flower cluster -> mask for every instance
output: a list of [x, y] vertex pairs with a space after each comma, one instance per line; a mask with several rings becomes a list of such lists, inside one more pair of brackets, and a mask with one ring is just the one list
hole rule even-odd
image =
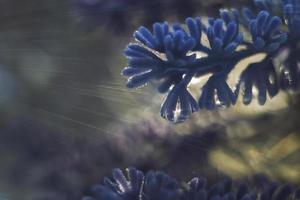
[[296, 189], [292, 186], [288, 184], [269, 183], [265, 181], [258, 189], [252, 189], [247, 183], [235, 183], [229, 179], [225, 179], [209, 187], [205, 178], [201, 177], [196, 177], [187, 183], [180, 184], [174, 179], [165, 173], [158, 171], [150, 171], [144, 176], [142, 172], [133, 168], [128, 168], [127, 171], [128, 178], [127, 179], [120, 169], [113, 169], [113, 180], [104, 177], [103, 184], [94, 185], [91, 192], [93, 197], [84, 197], [83, 200], [162, 200], [239, 200], [254, 200], [258, 199], [263, 200], [296, 200], [300, 198], [300, 189]]
[[[299, 0], [255, 0], [256, 12], [246, 7], [240, 12], [234, 9], [228, 10], [224, 9], [220, 10], [220, 18], [210, 18], [206, 21], [199, 18], [187, 18], [184, 25], [163, 23], [154, 23], [152, 31], [144, 27], [140, 27], [134, 34], [137, 43], [130, 43], [123, 52], [128, 59], [128, 65], [123, 71], [123, 75], [129, 77], [127, 87], [132, 88], [141, 87], [154, 80], [159, 80], [158, 92], [168, 93], [161, 108], [161, 116], [173, 122], [181, 122], [187, 119], [192, 113], [202, 109], [214, 109], [221, 106], [227, 107], [235, 104], [240, 93], [242, 93], [244, 103], [249, 104], [252, 100], [254, 88], [258, 91], [258, 102], [262, 105], [266, 102], [267, 96], [272, 97], [276, 96], [280, 89], [297, 89], [300, 82], [299, 44], [300, 34], [300, 6]], [[264, 54], [265, 58], [258, 62], [250, 63], [241, 74], [238, 82], [233, 89], [227, 83], [228, 76], [241, 60], [257, 54]], [[198, 102], [187, 89], [193, 79], [207, 74], [211, 75], [207, 82], [202, 86]], [[273, 60], [286, 49], [290, 52], [288, 57], [280, 63], [280, 68], [278, 71]]]

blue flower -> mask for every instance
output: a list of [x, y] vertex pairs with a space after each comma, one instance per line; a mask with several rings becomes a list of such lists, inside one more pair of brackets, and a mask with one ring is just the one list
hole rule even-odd
[[210, 54], [214, 55], [215, 54], [226, 56], [228, 56], [232, 54], [236, 49], [243, 41], [243, 37], [242, 33], [239, 33], [238, 26], [236, 22], [232, 21], [227, 24], [226, 25], [226, 31], [224, 28], [224, 21], [221, 19], [210, 19], [210, 25], [207, 30], [207, 35], [210, 45], [211, 49]]
[[[114, 181], [109, 180], [111, 179], [106, 178], [104, 179], [103, 184], [95, 185], [92, 189], [92, 193], [96, 199], [99, 198], [99, 199], [116, 200], [139, 200], [140, 198], [141, 192], [144, 176], [142, 172], [133, 168], [128, 168], [127, 171], [128, 177], [128, 181], [122, 171], [119, 169], [114, 169], [113, 172], [113, 177]], [[91, 198], [91, 200], [95, 198], [87, 197], [85, 198]]]
[[179, 85], [174, 86], [167, 96], [167, 97], [162, 106], [161, 111], [161, 116], [169, 120], [177, 123], [180, 122], [185, 121], [191, 113], [198, 111], [199, 107], [196, 101], [183, 85], [177, 84]]
[[203, 199], [207, 199], [208, 194], [205, 188], [206, 186], [206, 182], [207, 182], [205, 178], [201, 178], [195, 177], [197, 178], [193, 178], [189, 183], [188, 181], [188, 189], [185, 193], [184, 196], [184, 200], [194, 200]]
[[251, 63], [247, 69], [243, 71], [240, 77], [240, 81], [238, 85], [238, 89], [240, 89], [240, 86], [243, 85], [243, 100], [244, 104], [248, 104], [251, 103], [253, 96], [253, 88], [255, 87], [258, 93], [258, 101], [261, 105], [265, 104], [267, 97], [267, 93], [268, 93], [270, 97], [274, 97], [278, 92], [279, 90], [279, 86], [274, 66], [271, 60], [266, 58], [265, 62]]
[[[258, 91], [258, 101], [262, 106], [266, 101], [267, 93], [271, 97], [275, 96], [279, 89], [297, 89], [300, 83], [299, 60], [297, 54], [300, 48], [295, 44], [299, 43], [299, 36], [300, 8], [298, 0], [283, 0], [281, 3], [269, 0], [255, 0], [256, 12], [248, 8], [243, 8], [241, 13], [235, 9], [228, 10], [224, 9], [220, 11], [220, 18], [209, 18], [207, 26], [200, 18], [187, 18], [184, 25], [163, 23], [154, 23], [152, 32], [143, 26], [139, 28], [134, 35], [138, 43], [128, 45], [125, 52], [129, 62], [127, 67], [123, 70], [123, 74], [129, 77], [127, 85], [130, 88], [139, 87], [155, 80], [159, 81], [158, 91], [162, 93], [168, 93], [161, 107], [161, 116], [173, 122], [181, 122], [187, 119], [192, 113], [202, 109], [214, 109], [221, 106], [228, 107], [235, 104], [240, 94], [239, 89], [242, 84], [244, 91], [243, 96], [244, 104], [249, 104], [253, 98], [252, 90], [254, 85]], [[234, 92], [227, 84], [227, 79], [232, 70], [237, 67], [237, 62], [259, 53], [265, 53], [266, 57], [262, 61], [248, 64], [247, 68], [240, 76], [240, 81], [236, 84]], [[200, 77], [207, 74], [211, 75], [207, 82], [200, 89], [201, 94], [196, 107], [196, 102], [187, 89], [192, 79]], [[282, 50], [288, 48], [291, 52], [287, 60], [283, 63], [279, 74], [274, 69], [273, 60]], [[208, 44], [202, 42], [207, 38]]]
[[169, 25], [166, 23], [155, 23], [153, 26], [153, 34], [146, 28], [142, 26], [136, 31], [135, 30], [134, 36], [137, 40], [148, 47], [160, 52], [163, 52], [165, 48], [164, 47], [164, 41], [165, 37], [169, 34]]
[[236, 103], [236, 100], [237, 96], [228, 85], [226, 82], [225, 77], [220, 76], [216, 75], [212, 75], [203, 87], [202, 89], [202, 93], [199, 100], [199, 107], [201, 108], [205, 108], [211, 110], [215, 108], [217, 106], [225, 106], [227, 107]]
[[[149, 171], [144, 178], [141, 172], [131, 167], [131, 172], [129, 172], [129, 180], [128, 182], [119, 169], [113, 170], [114, 178], [117, 183], [109, 183], [105, 185], [98, 185], [93, 187], [93, 197], [84, 197], [83, 200], [162, 200], [241, 200], [286, 200], [284, 199], [297, 200], [300, 196], [300, 188], [298, 189], [289, 184], [280, 184], [266, 180], [262, 183], [257, 183], [261, 185], [258, 188], [250, 187], [247, 183], [243, 182], [238, 183], [229, 179], [225, 179], [218, 182], [209, 187], [206, 184], [207, 180], [203, 177], [195, 177], [187, 183], [178, 184], [176, 180], [163, 172], [157, 171]], [[131, 176], [130, 173], [134, 173]], [[104, 182], [107, 182], [106, 178]]]
[[144, 192], [143, 199], [152, 200], [179, 200], [180, 198], [180, 194], [178, 184], [176, 180], [164, 173], [159, 171], [158, 172], [152, 171], [151, 171], [147, 173], [144, 185]]
[[132, 88], [139, 87], [144, 85], [152, 79], [158, 76], [161, 72], [165, 71], [164, 68], [164, 62], [160, 58], [150, 51], [149, 52], [146, 48], [136, 44], [130, 44], [123, 53], [128, 57], [129, 61], [128, 67], [125, 68], [122, 72], [123, 75], [128, 76], [131, 78], [128, 80], [127, 87]]
[[279, 30], [280, 26], [281, 26], [282, 22], [280, 18], [276, 16], [272, 16], [266, 11], [260, 11], [256, 18], [249, 21], [249, 28], [252, 38], [253, 46], [258, 50], [262, 50], [268, 53], [272, 52], [278, 49], [282, 43], [284, 43], [287, 39], [287, 34]]

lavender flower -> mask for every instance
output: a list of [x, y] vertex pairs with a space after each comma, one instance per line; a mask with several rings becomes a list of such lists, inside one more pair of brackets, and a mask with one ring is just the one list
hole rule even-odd
[[83, 200], [162, 200], [229, 200], [233, 199], [240, 200], [296, 200], [300, 198], [300, 190], [288, 184], [281, 184], [270, 182], [260, 181], [261, 186], [258, 188], [252, 187], [248, 184], [244, 182], [234, 182], [229, 179], [225, 179], [210, 186], [207, 186], [207, 180], [202, 177], [196, 177], [187, 183], [183, 183], [181, 188], [177, 181], [163, 172], [157, 171], [150, 171], [144, 176], [142, 172], [133, 168], [127, 169], [128, 180], [120, 169], [113, 169], [113, 175], [114, 181], [104, 178], [103, 184], [99, 184], [93, 187], [91, 193], [92, 197], [84, 197]]
[[[168, 92], [167, 97], [161, 108], [161, 116], [173, 122], [184, 122], [192, 113], [202, 109], [214, 109], [221, 106], [228, 107], [235, 104], [241, 89], [245, 105], [251, 103], [253, 95], [252, 91], [255, 87], [258, 91], [258, 101], [262, 106], [266, 102], [267, 94], [271, 97], [276, 96], [280, 89], [297, 89], [299, 85], [300, 67], [298, 56], [300, 51], [297, 45], [299, 41], [300, 5], [298, 0], [284, 0], [280, 3], [268, 0], [256, 0], [257, 13], [248, 8], [243, 8], [241, 13], [234, 9], [230, 10], [222, 9], [218, 19], [209, 18], [207, 26], [200, 18], [186, 18], [185, 25], [162, 23], [154, 23], [152, 31], [142, 26], [133, 34], [138, 43], [130, 43], [123, 52], [128, 59], [128, 65], [123, 71], [123, 75], [129, 77], [127, 87], [132, 88], [141, 87], [154, 80], [162, 81], [157, 91], [164, 93]], [[235, 89], [230, 87], [227, 83], [228, 76], [241, 60], [260, 53], [266, 54], [265, 58], [258, 62], [249, 64], [240, 77], [240, 81], [236, 84]], [[207, 82], [203, 85], [198, 103], [187, 89], [193, 78], [201, 77], [206, 74], [212, 74]], [[272, 61], [282, 50], [287, 48], [291, 50], [289, 56], [282, 64], [278, 74]], [[209, 45], [203, 43], [204, 34], [208, 38]], [[245, 32], [241, 32], [240, 26], [244, 28]], [[198, 57], [199, 54], [207, 56]]]

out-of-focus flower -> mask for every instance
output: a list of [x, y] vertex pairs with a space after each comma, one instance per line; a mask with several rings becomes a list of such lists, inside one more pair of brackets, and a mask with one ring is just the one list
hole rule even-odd
[[185, 187], [181, 188], [179, 183], [174, 179], [163, 172], [149, 171], [144, 178], [142, 172], [133, 168], [127, 169], [128, 179], [127, 179], [120, 169], [114, 169], [113, 172], [114, 181], [105, 178], [102, 184], [96, 185], [93, 187], [91, 192], [92, 196], [83, 198], [85, 200], [164, 200], [226, 200], [230, 199], [243, 200], [254, 200], [258, 199], [263, 200], [289, 200], [287, 199], [296, 200], [300, 198], [300, 189], [296, 189], [293, 185], [269, 182], [264, 179], [255, 179], [258, 181], [259, 187], [256, 188], [251, 186], [245, 182], [236, 183], [229, 179], [225, 179], [210, 186], [207, 186], [206, 179], [202, 177], [196, 177], [194, 178], [186, 184], [181, 184]]

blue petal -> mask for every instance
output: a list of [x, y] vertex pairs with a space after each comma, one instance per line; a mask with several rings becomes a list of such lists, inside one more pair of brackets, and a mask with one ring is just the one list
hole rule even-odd
[[117, 168], [118, 169], [113, 169], [112, 174], [114, 179], [118, 185], [122, 188], [124, 188], [124, 190], [129, 190], [129, 186], [125, 176], [124, 175], [122, 171], [123, 170], [121, 170]]
[[125, 76], [132, 76], [144, 73], [149, 71], [150, 70], [151, 72], [151, 69], [147, 68], [137, 68], [127, 67], [122, 70], [122, 75]]
[[248, 7], [244, 7], [242, 10], [243, 17], [248, 21], [253, 20], [251, 19], [255, 19], [255, 15], [254, 14]]
[[268, 44], [265, 48], [265, 51], [269, 53], [274, 51], [278, 49], [280, 47], [280, 43], [279, 42], [276, 42]]
[[180, 53], [185, 55], [186, 53], [194, 48], [196, 44], [195, 40], [193, 38], [189, 38], [189, 39], [185, 41], [183, 45], [179, 48], [179, 51]]
[[144, 38], [147, 42], [146, 41], [146, 45], [150, 47], [151, 48], [155, 48], [157, 43], [155, 40], [155, 39], [150, 31], [146, 28], [142, 26], [142, 28], [141, 26], [138, 30], [139, 32]]
[[218, 20], [215, 20], [213, 27], [215, 37], [222, 38], [224, 34], [223, 25], [224, 21], [220, 19], [216, 19]]
[[175, 47], [174, 44], [174, 43], [171, 36], [169, 35], [167, 36], [166, 36], [164, 40], [164, 44], [166, 49], [167, 50], [171, 52], [173, 51]]
[[231, 101], [226, 89], [225, 87], [224, 89], [222, 82], [217, 88], [217, 94], [218, 98], [222, 105], [228, 106], [227, 107], [231, 105]]
[[225, 9], [221, 9], [220, 11], [220, 15], [222, 19], [222, 21], [223, 19], [225, 23], [228, 24], [231, 22], [232, 22], [231, 16], [229, 11]]
[[165, 31], [164, 29], [164, 25], [166, 24], [155, 23], [153, 26], [153, 32], [157, 40], [160, 47], [160, 50], [163, 50], [163, 46], [164, 38], [166, 34], [164, 31]]
[[173, 84], [174, 82], [175, 81], [171, 78], [167, 78], [167, 79], [163, 81], [157, 89], [160, 93], [164, 93], [168, 91]]
[[271, 18], [270, 22], [266, 26], [265, 30], [265, 34], [269, 36], [272, 36], [273, 33], [275, 33], [273, 32], [277, 30], [282, 23], [282, 21], [279, 17], [275, 16]]
[[186, 120], [190, 114], [199, 110], [198, 107], [197, 103], [189, 92], [185, 90], [180, 96], [180, 105], [181, 113], [179, 113], [183, 116], [181, 116], [182, 120]]
[[180, 42], [182, 42], [184, 35], [183, 31], [177, 31], [174, 33], [173, 42], [174, 46], [174, 50], [178, 50]]
[[108, 188], [110, 188], [110, 190], [117, 192], [118, 188], [117, 188], [116, 184], [113, 183], [109, 178], [105, 177], [103, 180], [104, 187], [105, 186]]
[[225, 33], [223, 41], [224, 45], [228, 45], [233, 39], [236, 36], [237, 32], [237, 24], [234, 22], [230, 22], [227, 27], [227, 29]]
[[134, 88], [143, 86], [148, 82], [155, 77], [156, 73], [157, 72], [150, 71], [152, 72], [141, 74], [142, 75], [137, 75], [130, 78], [127, 83], [127, 87], [130, 88]]
[[171, 62], [175, 61], [175, 58], [172, 52], [173, 51], [167, 50], [166, 52], [166, 56], [168, 61]]
[[[201, 24], [194, 19], [190, 18], [187, 18], [185, 21], [189, 29], [190, 34], [196, 41], [200, 42], [201, 30]], [[200, 28], [199, 26], [200, 24]]]
[[276, 36], [272, 39], [273, 42], [277, 42], [281, 44], [287, 41], [288, 37], [287, 33], [284, 33], [280, 34]]
[[224, 50], [225, 55], [228, 56], [232, 54], [236, 49], [238, 45], [238, 44], [234, 42], [232, 43], [231, 43], [227, 46], [226, 47]]
[[257, 29], [257, 20], [251, 20], [249, 23], [249, 27], [248, 27], [250, 32], [252, 36], [252, 38], [258, 37], [257, 36], [257, 32], [258, 34]]
[[[275, 71], [272, 72], [268, 75], [269, 77], [267, 77], [266, 84], [267, 90], [269, 94], [269, 95], [271, 98], [275, 96], [278, 92], [279, 91], [278, 84], [277, 76]], [[273, 81], [275, 82], [273, 83], [269, 80], [270, 76], [271, 76], [275, 79]]]
[[214, 31], [212, 27], [209, 27], [207, 30], [207, 36], [210, 43], [210, 45], [211, 47], [214, 39]]
[[264, 83], [265, 77], [260, 73], [258, 73], [259, 78], [256, 82], [256, 86], [258, 90], [258, 101], [260, 105], [264, 105], [266, 101], [267, 90], [265, 82]]
[[256, 22], [257, 28], [256, 27], [257, 31], [257, 34], [262, 35], [265, 27], [266, 25], [267, 19], [268, 19], [270, 15], [269, 13], [265, 11], [262, 11], [258, 14], [257, 19], [257, 24]]
[[138, 68], [153, 68], [160, 62], [157, 60], [155, 60], [151, 58], [133, 58], [129, 60], [128, 65], [129, 67]]
[[222, 40], [218, 38], [215, 38], [213, 42], [212, 49], [214, 51], [217, 53], [220, 53], [222, 48], [223, 44]]
[[197, 102], [194, 98], [190, 93], [188, 93], [189, 97], [190, 104], [192, 113], [195, 112], [199, 111], [199, 106]]
[[144, 176], [142, 172], [138, 170], [137, 170], [134, 168], [129, 168], [128, 171], [128, 175], [131, 186], [131, 189], [137, 191], [138, 193], [142, 190], [141, 189], [143, 182]]
[[238, 44], [241, 44], [244, 40], [244, 38], [243, 33], [237, 33], [239, 34], [235, 37], [234, 42]]
[[167, 97], [161, 108], [161, 116], [169, 120], [170, 121], [174, 121], [174, 112], [175, 112], [178, 100], [179, 92], [175, 85], [174, 87], [170, 92]]
[[266, 42], [264, 41], [265, 40], [260, 37], [258, 37], [254, 40], [253, 44], [256, 49], [262, 49], [266, 44]]
[[252, 92], [253, 82], [250, 78], [246, 78], [244, 81], [243, 97], [243, 103], [246, 105], [250, 104], [252, 100], [252, 94], [253, 96]]
[[199, 101], [198, 103], [200, 108], [205, 108], [209, 110], [211, 110], [215, 108], [215, 102], [214, 97], [215, 93], [215, 89], [212, 84], [210, 80], [209, 79], [205, 85], [204, 85], [202, 89], [202, 93], [199, 99]]
[[151, 52], [147, 49], [137, 44], [129, 44], [124, 51], [125, 56], [130, 57], [128, 58], [133, 57], [142, 57], [155, 58], [156, 56]]
[[228, 97], [231, 103], [232, 104], [234, 105], [236, 103], [237, 97], [232, 90], [225, 81], [225, 84], [222, 84], [223, 90], [226, 91], [227, 95], [228, 93]]

